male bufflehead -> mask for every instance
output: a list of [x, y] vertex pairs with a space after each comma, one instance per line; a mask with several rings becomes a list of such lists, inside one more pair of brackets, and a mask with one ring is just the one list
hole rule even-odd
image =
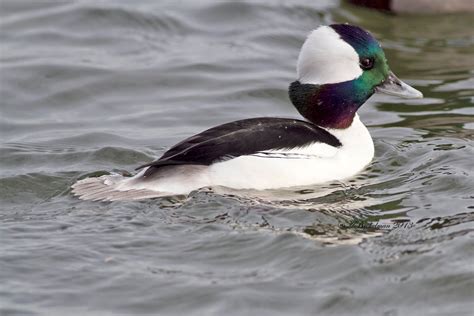
[[211, 186], [223, 186], [238, 189], [269, 189], [316, 184], [350, 177], [356, 174], [369, 164], [374, 154], [374, 146], [371, 136], [356, 112], [375, 91], [408, 98], [421, 98], [422, 94], [397, 78], [390, 70], [383, 50], [374, 37], [362, 28], [347, 24], [333, 24], [328, 26], [320, 26], [309, 34], [301, 49], [297, 63], [297, 80], [289, 86], [289, 95], [292, 103], [306, 121], [294, 119], [265, 117], [240, 120], [214, 127], [182, 141], [163, 154], [159, 159], [137, 168], [140, 172], [131, 178], [118, 175], [110, 175], [80, 180], [72, 186], [74, 194], [85, 200], [118, 200], [139, 199], [188, 193], [199, 188]]

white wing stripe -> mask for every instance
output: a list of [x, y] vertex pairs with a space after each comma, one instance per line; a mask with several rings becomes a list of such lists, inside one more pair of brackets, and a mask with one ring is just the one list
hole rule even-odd
[[257, 152], [257, 153], [250, 156], [265, 158], [273, 158], [294, 159], [308, 159], [321, 158], [321, 156], [315, 155], [303, 154], [287, 152], [287, 153], [266, 152]]

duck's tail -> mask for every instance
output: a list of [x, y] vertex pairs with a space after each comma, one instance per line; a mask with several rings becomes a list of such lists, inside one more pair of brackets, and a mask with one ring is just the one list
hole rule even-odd
[[80, 199], [84, 200], [99, 201], [114, 201], [137, 200], [160, 197], [169, 196], [169, 193], [155, 191], [144, 189], [134, 189], [123, 185], [132, 178], [127, 178], [120, 175], [105, 175], [98, 177], [86, 178], [78, 181], [72, 185], [72, 193]]

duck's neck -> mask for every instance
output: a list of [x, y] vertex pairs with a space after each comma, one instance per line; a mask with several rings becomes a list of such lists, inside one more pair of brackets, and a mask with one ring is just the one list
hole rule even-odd
[[357, 80], [353, 80], [344, 82], [332, 84], [317, 85], [313, 84], [303, 84], [298, 81], [291, 83], [289, 90], [289, 94], [290, 100], [304, 118], [321, 127], [335, 129], [344, 129], [349, 127], [352, 123], [357, 110], [373, 93], [373, 91], [367, 91], [363, 89], [357, 89], [359, 84]]

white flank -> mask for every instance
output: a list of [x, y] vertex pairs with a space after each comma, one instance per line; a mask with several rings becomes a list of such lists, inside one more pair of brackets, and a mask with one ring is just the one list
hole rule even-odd
[[352, 80], [360, 76], [362, 71], [359, 65], [359, 57], [356, 51], [350, 45], [340, 38], [336, 31], [328, 26], [321, 26], [309, 34], [301, 49], [297, 64], [297, 69], [298, 79], [301, 83], [316, 84], [318, 85], [325, 84], [342, 82]]
[[303, 148], [286, 151], [282, 150], [270, 151], [275, 155], [268, 157], [262, 154], [243, 156], [230, 160], [213, 164], [208, 168], [208, 175], [211, 185], [220, 185], [238, 189], [269, 189], [317, 184], [335, 180], [341, 180], [355, 175], [371, 162], [374, 154], [374, 148], [372, 139], [367, 129], [356, 115], [352, 124], [349, 128], [342, 130], [328, 130], [339, 139], [342, 144], [341, 148], [335, 148], [326, 144], [317, 143]]
[[85, 199], [103, 200], [136, 199], [179, 194], [187, 194], [192, 191], [206, 186], [223, 186], [238, 189], [273, 189], [296, 186], [303, 186], [348, 178], [356, 174], [369, 164], [375, 154], [372, 139], [367, 129], [356, 115], [350, 128], [327, 130], [340, 140], [342, 146], [337, 148], [321, 143], [315, 143], [305, 147], [288, 150], [271, 150], [257, 153], [253, 155], [242, 156], [207, 166], [186, 165], [163, 167], [156, 173], [148, 178], [143, 178], [144, 169], [132, 178], [124, 178], [117, 175], [81, 180], [73, 186], [73, 192]]

